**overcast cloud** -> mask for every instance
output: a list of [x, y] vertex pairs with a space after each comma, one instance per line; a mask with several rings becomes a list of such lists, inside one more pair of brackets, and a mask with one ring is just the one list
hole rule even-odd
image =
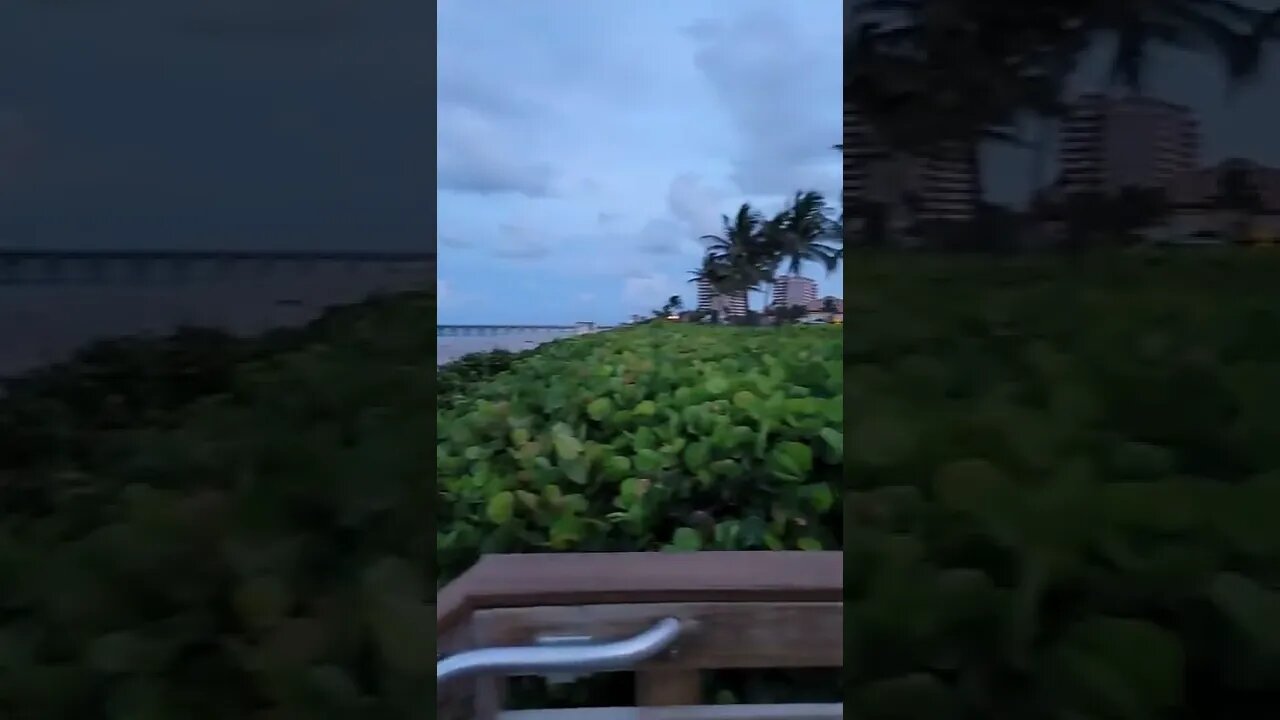
[[[430, 3], [418, 0], [3, 0], [0, 4], [0, 247], [213, 247], [423, 250], [430, 246]], [[474, 164], [473, 184], [484, 182], [484, 164]]]
[[[731, 214], [745, 200], [772, 212], [797, 190], [816, 189], [838, 199], [841, 157], [830, 147], [841, 139], [841, 4], [839, 0], [648, 0], [640, 4], [565, 0], [552, 2], [442, 0], [438, 4], [438, 182], [439, 278], [451, 290], [440, 306], [441, 323], [619, 321], [661, 305], [668, 295], [679, 294], [692, 306], [694, 293], [686, 278], [700, 256], [699, 236], [718, 231], [721, 214]], [[842, 295], [841, 278], [813, 269], [825, 292]]]

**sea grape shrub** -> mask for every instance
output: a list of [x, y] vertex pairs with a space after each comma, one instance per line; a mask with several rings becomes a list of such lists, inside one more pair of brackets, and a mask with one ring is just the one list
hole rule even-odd
[[841, 532], [837, 499], [843, 463], [843, 384], [840, 328], [792, 327], [779, 330], [671, 325], [653, 325], [570, 339], [540, 349], [437, 415], [437, 555], [445, 582], [469, 566], [481, 553], [585, 550], [814, 549], [839, 547]]
[[426, 517], [431, 504], [430, 417], [423, 411], [435, 398], [429, 321], [434, 311], [429, 298], [407, 296], [337, 313], [307, 330], [310, 339], [287, 353], [261, 352], [236, 368], [223, 392], [189, 403], [171, 426], [129, 428], [109, 452], [46, 477], [50, 484], [46, 507], [0, 516], [0, 713], [7, 717], [205, 719], [240, 717], [412, 718], [429, 706], [434, 626], [426, 586], [432, 560]]
[[533, 350], [514, 352], [506, 350], [493, 350], [495, 351], [471, 353], [439, 367], [436, 378], [437, 398], [437, 407], [451, 405], [465, 398], [468, 389], [477, 384], [509, 370], [516, 361], [531, 354]]
[[1270, 716], [1280, 707], [1280, 524], [1272, 519], [1280, 496], [1280, 374], [1280, 257], [1195, 255], [1150, 261], [1142, 255], [1074, 261], [871, 260], [853, 269], [845, 387], [851, 396], [845, 519], [848, 706], [868, 719], [970, 717], [1213, 718]]

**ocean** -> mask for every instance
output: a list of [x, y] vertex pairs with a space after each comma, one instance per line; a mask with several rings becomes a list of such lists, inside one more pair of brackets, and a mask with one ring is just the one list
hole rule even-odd
[[514, 352], [530, 349], [549, 341], [574, 336], [574, 331], [568, 330], [558, 333], [548, 332], [518, 333], [506, 335], [441, 337], [437, 337], [437, 347], [438, 365], [453, 361], [467, 354], [502, 349]]

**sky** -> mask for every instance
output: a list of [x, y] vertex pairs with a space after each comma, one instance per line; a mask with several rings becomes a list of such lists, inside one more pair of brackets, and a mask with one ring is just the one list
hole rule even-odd
[[1, 0], [0, 5], [0, 247], [387, 250], [430, 250], [432, 227], [430, 208], [431, 3], [424, 0]]
[[[699, 236], [720, 231], [721, 219], [746, 201], [772, 214], [798, 190], [819, 190], [838, 205], [842, 159], [832, 147], [842, 138], [842, 0], [646, 0], [642, 2], [601, 2], [597, 0], [440, 0], [437, 4], [437, 148], [438, 316], [440, 324], [618, 322], [660, 306], [673, 294], [693, 307], [696, 293], [687, 278], [704, 251]], [[819, 281], [821, 294], [843, 295], [842, 274], [806, 267], [805, 274]]]

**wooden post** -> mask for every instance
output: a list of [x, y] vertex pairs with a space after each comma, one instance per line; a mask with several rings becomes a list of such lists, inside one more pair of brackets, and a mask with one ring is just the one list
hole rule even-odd
[[507, 683], [506, 677], [494, 676], [477, 678], [474, 699], [474, 716], [469, 720], [495, 720], [504, 708]]
[[676, 668], [664, 669], [648, 670], [636, 673], [636, 687], [637, 707], [651, 707], [697, 705], [701, 704], [702, 695], [701, 674], [696, 670]]

